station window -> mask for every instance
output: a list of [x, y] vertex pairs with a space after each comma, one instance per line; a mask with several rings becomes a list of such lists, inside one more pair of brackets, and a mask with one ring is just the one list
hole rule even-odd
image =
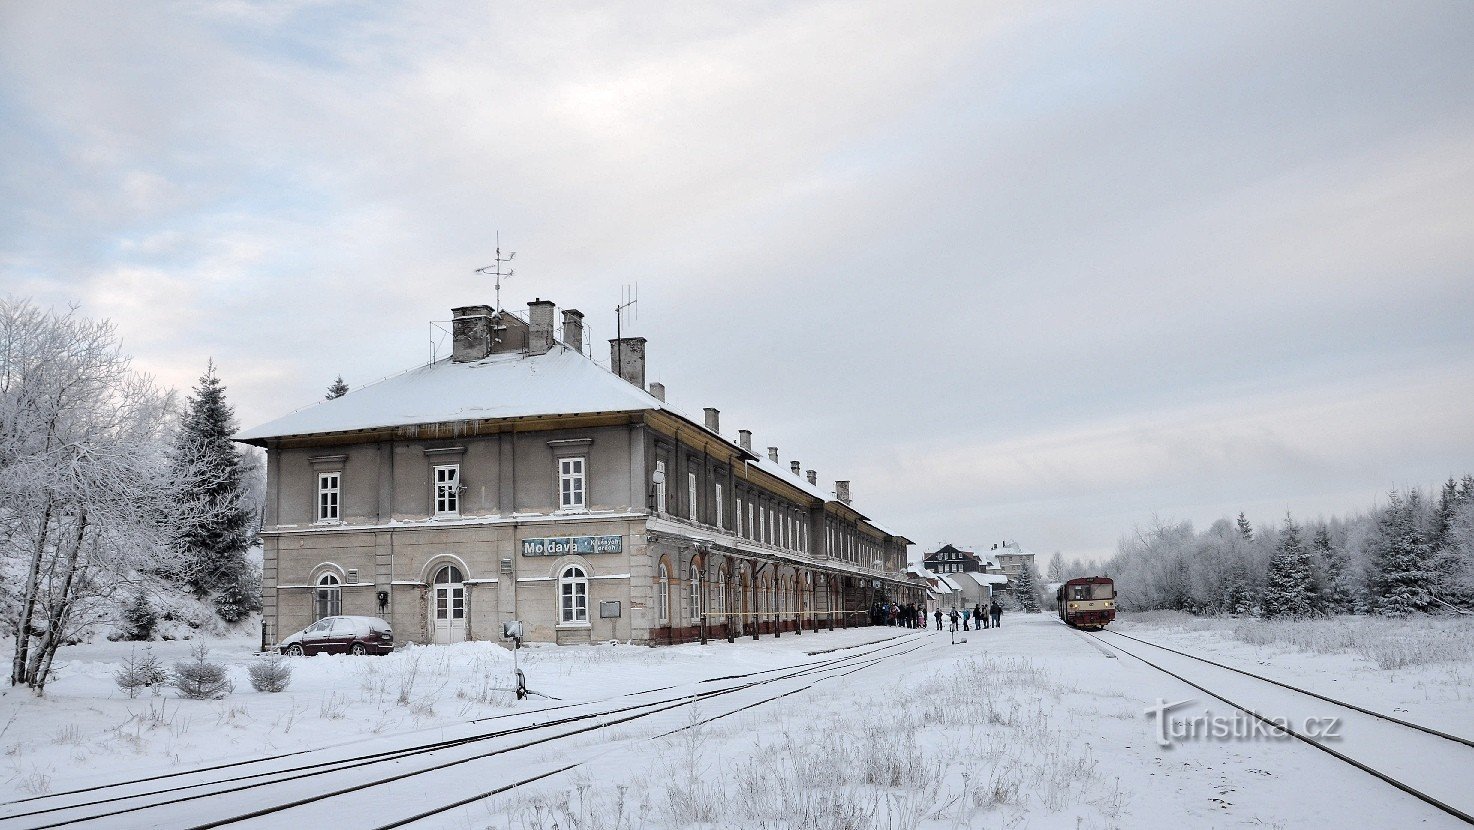
[[340, 472], [325, 472], [318, 474], [318, 499], [317, 522], [329, 522], [340, 521]]
[[585, 460], [582, 456], [558, 459], [559, 472], [560, 509], [568, 511], [586, 510]]
[[588, 584], [586, 572], [580, 566], [568, 566], [559, 575], [560, 622], [564, 624], [588, 624]]
[[341, 584], [339, 579], [335, 574], [327, 573], [319, 577], [315, 591], [315, 611], [317, 619], [341, 615]]
[[460, 490], [459, 465], [441, 465], [434, 467], [435, 497], [435, 513], [439, 516], [454, 516], [459, 514], [459, 496]]

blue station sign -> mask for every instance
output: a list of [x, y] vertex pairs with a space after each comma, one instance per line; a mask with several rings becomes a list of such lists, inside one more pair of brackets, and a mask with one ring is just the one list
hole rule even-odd
[[608, 535], [606, 536], [588, 536], [531, 538], [522, 540], [522, 556], [540, 556], [585, 555], [623, 552], [623, 535]]

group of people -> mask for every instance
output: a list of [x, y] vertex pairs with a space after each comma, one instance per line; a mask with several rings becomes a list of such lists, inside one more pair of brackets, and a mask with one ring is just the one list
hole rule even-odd
[[[912, 628], [926, 628], [925, 608], [909, 603], [904, 605], [893, 602], [880, 602], [873, 605], [870, 612], [872, 625], [885, 625]], [[961, 630], [984, 629], [1001, 627], [1002, 608], [995, 599], [987, 605], [976, 604], [971, 608], [952, 608], [948, 616], [954, 631], [960, 625]], [[944, 611], [939, 608], [933, 612], [938, 632], [943, 630]]]
[[893, 602], [875, 603], [871, 610], [871, 620], [873, 625], [886, 625], [913, 628], [925, 627], [924, 610], [914, 604], [907, 604], [903, 605]]
[[[970, 624], [978, 630], [1001, 627], [1002, 608], [995, 599], [986, 606], [975, 604], [973, 608], [952, 608], [948, 615], [953, 630], [957, 629], [960, 621], [962, 631], [970, 630]], [[938, 632], [943, 630], [943, 612], [939, 607], [934, 613]]]

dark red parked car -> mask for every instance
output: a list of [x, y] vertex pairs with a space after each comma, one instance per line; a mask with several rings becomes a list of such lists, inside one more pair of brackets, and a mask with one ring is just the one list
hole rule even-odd
[[379, 618], [355, 616], [336, 616], [322, 619], [303, 630], [283, 638], [278, 644], [279, 651], [284, 654], [298, 656], [320, 653], [375, 654], [387, 654], [393, 651], [394, 646], [391, 626], [384, 620]]

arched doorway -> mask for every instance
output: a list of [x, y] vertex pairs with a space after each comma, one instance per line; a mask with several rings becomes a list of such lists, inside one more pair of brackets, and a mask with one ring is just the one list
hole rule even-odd
[[432, 642], [439, 644], [464, 642], [466, 630], [466, 610], [464, 576], [458, 568], [452, 565], [447, 565], [440, 568], [433, 577], [430, 601], [430, 613], [432, 625]]

